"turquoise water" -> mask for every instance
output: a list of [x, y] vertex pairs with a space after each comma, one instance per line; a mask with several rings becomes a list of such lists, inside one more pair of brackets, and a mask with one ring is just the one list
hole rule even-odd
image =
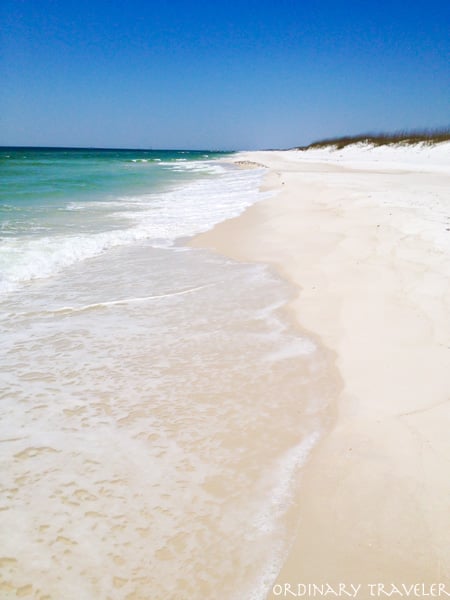
[[[227, 171], [216, 160], [227, 155], [220, 153], [176, 151], [54, 149], [26, 148], [1, 148], [0, 153], [0, 292], [14, 289], [18, 282], [48, 276], [73, 263], [90, 257], [116, 246], [151, 238], [167, 243], [178, 237], [195, 233], [206, 226], [206, 212], [198, 216], [196, 228], [195, 205], [204, 210], [201, 183]], [[176, 191], [188, 184], [194, 185], [181, 196]], [[227, 197], [226, 204], [233, 204], [234, 200]], [[213, 207], [210, 216], [217, 212]], [[224, 187], [222, 195], [227, 193]]]
[[88, 202], [112, 194], [143, 191], [148, 191], [149, 186], [165, 185], [169, 181], [175, 182], [173, 166], [178, 162], [202, 161], [208, 158], [212, 159], [226, 155], [222, 153], [215, 153], [184, 151], [132, 150], [108, 150], [36, 148], [4, 148], [0, 149], [0, 201], [2, 210], [33, 210], [42, 205], [49, 209], [64, 205], [68, 201]]
[[60, 226], [70, 228], [73, 224], [68, 214], [55, 223], [51, 216], [57, 211], [86, 208], [93, 202], [105, 202], [105, 214], [112, 199], [125, 200], [127, 195], [162, 190], [182, 180], [188, 180], [202, 171], [207, 173], [209, 168], [199, 161], [216, 158], [222, 154], [215, 153], [175, 151], [55, 149], [29, 148], [1, 148], [0, 153], [0, 228], [3, 236], [43, 232], [54, 233], [56, 223]]

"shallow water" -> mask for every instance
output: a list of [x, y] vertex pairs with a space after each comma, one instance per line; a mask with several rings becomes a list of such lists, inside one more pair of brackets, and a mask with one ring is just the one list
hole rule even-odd
[[[0, 437], [2, 480], [0, 498], [0, 588], [4, 597], [29, 596], [41, 599], [146, 599], [263, 598], [280, 565], [289, 540], [288, 515], [298, 490], [301, 467], [321, 433], [326, 397], [318, 392], [326, 375], [326, 359], [312, 341], [291, 328], [281, 310], [293, 291], [264, 266], [233, 262], [204, 251], [159, 243], [152, 237], [112, 247], [95, 256], [58, 268], [51, 277], [41, 277], [22, 284], [2, 296], [0, 324], [2, 371]], [[257, 181], [237, 173], [232, 185], [237, 195], [240, 184], [257, 195]], [[210, 180], [210, 202], [220, 202], [220, 178]], [[175, 193], [182, 198], [197, 182], [189, 182]], [[180, 215], [177, 227], [185, 233], [185, 223]]]

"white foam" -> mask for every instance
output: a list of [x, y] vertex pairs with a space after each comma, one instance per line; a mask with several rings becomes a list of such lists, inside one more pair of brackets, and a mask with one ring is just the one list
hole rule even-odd
[[[322, 435], [319, 430], [311, 433], [299, 444], [288, 451], [280, 460], [274, 470], [274, 480], [271, 494], [267, 502], [257, 514], [253, 520], [252, 524], [261, 534], [270, 535], [279, 529], [279, 520], [285, 513], [292, 500], [294, 487], [293, 481], [300, 468], [306, 463], [312, 450]], [[286, 540], [279, 539], [274, 544], [273, 540], [270, 545], [271, 552], [269, 557], [261, 569], [259, 576], [252, 582], [244, 596], [246, 600], [265, 600], [281, 569], [287, 552]]]
[[220, 174], [225, 172], [225, 167], [215, 161], [187, 161], [187, 159], [176, 159], [176, 161], [160, 161], [160, 166], [169, 167], [171, 171], [201, 172], [213, 174]]
[[310, 454], [320, 437], [320, 431], [314, 431], [304, 438], [301, 443], [293, 447], [282, 457], [274, 470], [275, 481], [272, 487], [271, 494], [266, 504], [255, 516], [253, 520], [253, 526], [262, 533], [271, 533], [276, 527], [278, 519], [285, 513], [288, 506], [292, 499], [293, 491], [293, 481], [296, 474], [300, 468], [304, 465]]
[[315, 352], [316, 347], [312, 340], [298, 336], [292, 339], [282, 347], [273, 352], [269, 353], [265, 356], [265, 360], [271, 362], [275, 362], [297, 357], [311, 354]]
[[58, 210], [77, 211], [84, 210], [87, 208], [85, 204], [84, 205], [78, 204], [71, 202], [66, 207], [58, 209]]

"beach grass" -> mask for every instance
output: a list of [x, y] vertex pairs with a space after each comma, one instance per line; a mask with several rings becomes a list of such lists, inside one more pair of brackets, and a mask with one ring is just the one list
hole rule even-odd
[[396, 144], [401, 145], [411, 145], [421, 143], [432, 145], [438, 143], [450, 140], [450, 127], [436, 130], [409, 131], [411, 132], [402, 131], [394, 133], [369, 133], [351, 136], [345, 136], [325, 139], [314, 142], [306, 146], [300, 146], [295, 149], [302, 150], [317, 149], [329, 147], [334, 147], [339, 150], [353, 144], [362, 143], [377, 146], [392, 145]]

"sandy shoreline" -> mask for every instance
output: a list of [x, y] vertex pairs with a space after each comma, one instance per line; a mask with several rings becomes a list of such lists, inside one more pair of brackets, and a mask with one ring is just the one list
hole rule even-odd
[[[305, 583], [442, 582], [450, 586], [450, 486], [449, 479], [450, 441], [448, 429], [450, 377], [449, 348], [449, 308], [450, 299], [449, 222], [450, 145], [444, 143], [435, 149], [423, 147], [370, 150], [358, 147], [340, 153], [325, 151], [252, 152], [239, 154], [238, 159], [268, 166], [265, 185], [278, 194], [248, 209], [242, 216], [223, 223], [196, 238], [193, 245], [206, 246], [234, 258], [272, 264], [300, 290], [292, 308], [300, 326], [316, 334], [336, 358], [336, 367], [344, 385], [335, 402], [336, 422], [317, 448], [303, 473], [298, 532], [276, 583]], [[361, 590], [357, 598], [374, 597], [367, 591]]]

